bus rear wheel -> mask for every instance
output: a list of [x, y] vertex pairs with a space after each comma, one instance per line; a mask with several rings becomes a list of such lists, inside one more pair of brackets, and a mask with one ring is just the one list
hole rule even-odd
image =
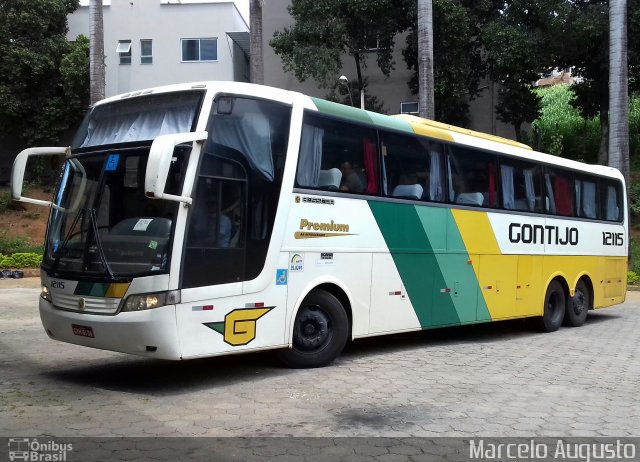
[[323, 290], [314, 290], [305, 298], [298, 311], [294, 322], [293, 331], [292, 347], [279, 352], [280, 360], [291, 368], [309, 368], [325, 366], [335, 359], [343, 350], [348, 338], [348, 320], [345, 310], [337, 298], [330, 293]]
[[590, 292], [585, 282], [581, 279], [577, 284], [574, 292], [574, 296], [570, 298], [564, 318], [564, 325], [574, 327], [581, 327], [585, 322], [587, 317], [588, 311], [591, 307], [591, 297]]
[[561, 284], [557, 280], [553, 280], [549, 285], [546, 292], [544, 304], [544, 310], [543, 315], [540, 319], [540, 327], [546, 332], [552, 332], [558, 330], [562, 324], [566, 309], [566, 299], [564, 290]]

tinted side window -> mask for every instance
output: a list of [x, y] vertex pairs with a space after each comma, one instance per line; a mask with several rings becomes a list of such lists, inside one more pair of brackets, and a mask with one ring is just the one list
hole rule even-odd
[[621, 189], [621, 185], [619, 182], [608, 180], [601, 180], [600, 185], [600, 200], [602, 212], [602, 218], [608, 221], [622, 221], [623, 214]]
[[498, 201], [496, 157], [485, 153], [468, 148], [457, 146], [451, 146], [448, 158], [447, 171], [449, 183], [449, 200], [456, 204], [497, 208]]
[[542, 212], [541, 185], [542, 170], [541, 167], [533, 164], [511, 160], [504, 160], [500, 167], [500, 176], [502, 196], [502, 206], [504, 209], [530, 212]]
[[238, 282], [244, 280], [244, 258], [246, 243], [247, 180], [245, 170], [236, 161], [230, 161], [205, 153], [203, 156], [199, 175], [196, 182], [191, 210], [183, 264], [183, 288]]
[[302, 132], [298, 168], [296, 176], [296, 186], [306, 188], [348, 192], [358, 194], [378, 194], [377, 155], [376, 142], [377, 138], [375, 130], [347, 122], [328, 119], [317, 115], [305, 114]]
[[598, 205], [599, 201], [598, 194], [598, 183], [596, 178], [592, 178], [579, 176], [575, 178], [574, 188], [575, 186], [575, 198], [577, 215], [578, 217], [595, 219], [599, 218], [599, 209]]
[[565, 216], [570, 216], [574, 215], [572, 184], [572, 173], [558, 169], [546, 168], [544, 178], [545, 192], [546, 196], [545, 201], [546, 212], [551, 214]]
[[383, 180], [384, 194], [388, 196], [418, 200], [441, 201], [445, 200], [443, 149], [442, 144], [427, 139], [392, 133], [380, 132], [381, 148], [383, 159]]

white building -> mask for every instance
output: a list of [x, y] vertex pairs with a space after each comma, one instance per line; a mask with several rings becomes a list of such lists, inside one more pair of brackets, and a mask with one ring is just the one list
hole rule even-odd
[[[248, 81], [249, 27], [235, 3], [229, 0], [103, 0], [104, 45], [106, 72], [106, 96], [167, 84], [206, 80], [221, 80]], [[69, 29], [68, 38], [73, 41], [80, 33], [89, 36], [89, 0], [80, 1], [80, 6], [68, 19]]]

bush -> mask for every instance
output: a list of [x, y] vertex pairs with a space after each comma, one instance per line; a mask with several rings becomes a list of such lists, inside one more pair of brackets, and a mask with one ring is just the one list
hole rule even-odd
[[25, 268], [35, 268], [40, 266], [42, 259], [42, 255], [35, 253], [15, 253], [9, 256], [0, 254], [0, 268], [10, 268], [14, 269]]
[[635, 238], [630, 238], [629, 263], [629, 269], [634, 272], [640, 275], [640, 242]]
[[535, 148], [540, 151], [572, 159], [593, 163], [597, 162], [600, 138], [600, 131], [599, 118], [585, 119], [571, 103], [575, 98], [575, 94], [569, 85], [556, 85], [551, 87], [544, 87], [534, 90], [541, 98], [541, 110], [540, 115], [532, 124], [533, 143]]
[[13, 201], [9, 190], [0, 192], [0, 213], [4, 213], [8, 210], [20, 210], [18, 211], [25, 210], [21, 203]]
[[627, 284], [632, 285], [636, 284], [640, 279], [640, 277], [637, 273], [633, 271], [629, 271], [627, 277]]
[[3, 233], [0, 233], [0, 254], [9, 255], [17, 253], [33, 253], [42, 255], [43, 251], [43, 246], [40, 244], [30, 244], [26, 237], [21, 236], [15, 237], [7, 236]]

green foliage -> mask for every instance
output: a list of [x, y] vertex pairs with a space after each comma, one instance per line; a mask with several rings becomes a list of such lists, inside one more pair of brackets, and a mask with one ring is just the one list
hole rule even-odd
[[0, 254], [10, 255], [16, 253], [36, 253], [42, 256], [43, 250], [43, 245], [38, 245], [30, 244], [25, 237], [15, 237], [7, 236], [4, 233], [0, 235]]
[[42, 261], [42, 255], [35, 253], [15, 253], [12, 255], [4, 255], [0, 253], [0, 268], [10, 268], [14, 269], [27, 268], [34, 268], [39, 267]]
[[[586, 118], [575, 102], [576, 96], [576, 86], [560, 85], [549, 87], [539, 88], [534, 91], [540, 97], [541, 105], [540, 116], [532, 122], [532, 144], [537, 150], [589, 163], [597, 163], [600, 140], [600, 121], [597, 115]], [[640, 166], [640, 94], [631, 95], [629, 110], [630, 155], [631, 163], [637, 170]], [[640, 219], [640, 185], [631, 184], [631, 210]], [[638, 190], [636, 199], [638, 210], [634, 212], [634, 188]]]
[[12, 200], [11, 193], [8, 189], [4, 191], [0, 192], [0, 214], [5, 212], [8, 210], [24, 210], [21, 204]]
[[558, 5], [562, 0], [542, 0], [535, 2], [524, 0], [511, 0], [506, 2], [496, 17], [491, 19], [480, 33], [487, 60], [488, 74], [492, 81], [499, 83], [497, 113], [499, 119], [514, 126], [517, 140], [523, 140], [522, 126], [538, 118], [540, 108], [540, 98], [533, 90], [531, 83], [540, 78], [541, 74], [554, 67], [554, 56], [552, 50], [555, 28], [558, 23]]
[[599, 120], [595, 118], [586, 119], [572, 103], [575, 98], [573, 88], [567, 85], [556, 85], [549, 87], [539, 88], [535, 90], [541, 101], [541, 109], [540, 116], [532, 122], [533, 144], [537, 150], [564, 157], [591, 163], [596, 163], [598, 151], [600, 139], [600, 131]]
[[637, 284], [638, 281], [640, 281], [640, 277], [637, 273], [633, 271], [629, 271], [627, 275], [627, 284], [629, 285], [633, 285]]
[[[353, 57], [357, 72], [358, 88], [363, 88], [363, 78], [362, 71], [367, 68], [369, 55], [375, 56], [377, 65], [385, 76], [389, 76], [395, 65], [393, 58], [394, 39], [397, 33], [407, 28], [405, 15], [406, 9], [404, 2], [409, 1], [379, 0], [292, 0], [288, 10], [294, 21], [292, 27], [275, 32], [270, 44], [274, 50], [282, 59], [284, 70], [293, 73], [300, 82], [314, 78], [322, 88], [333, 88], [343, 68], [342, 58], [343, 54]], [[378, 41], [375, 52], [369, 51]]]
[[640, 275], [640, 241], [636, 238], [631, 238], [630, 262], [630, 270]]
[[636, 181], [632, 181], [629, 190], [629, 204], [631, 216], [633, 223], [637, 223], [640, 222], [640, 182]]
[[72, 44], [66, 40], [67, 16], [77, 8], [78, 0], [3, 0], [0, 6], [0, 99], [0, 133], [16, 137], [24, 144], [33, 145], [55, 143], [62, 132], [66, 130], [81, 117], [86, 105], [82, 91], [78, 89], [79, 75], [86, 71], [85, 85], [88, 86], [88, 60], [85, 68], [74, 68], [85, 64], [78, 56], [84, 43]]
[[[476, 43], [474, 35], [472, 11], [466, 8], [457, 0], [433, 0], [433, 30], [434, 50], [446, 50], [446, 52], [434, 52], [434, 74], [435, 118], [440, 121], [460, 126], [468, 126], [470, 121], [468, 114], [469, 107], [468, 96], [478, 93], [478, 84], [482, 70], [480, 54], [476, 52]], [[418, 94], [418, 41], [417, 26], [414, 25], [406, 39], [406, 48], [402, 51], [407, 67], [414, 72], [408, 84], [412, 94]], [[408, 20], [417, 25], [417, 1], [410, 4]]]

